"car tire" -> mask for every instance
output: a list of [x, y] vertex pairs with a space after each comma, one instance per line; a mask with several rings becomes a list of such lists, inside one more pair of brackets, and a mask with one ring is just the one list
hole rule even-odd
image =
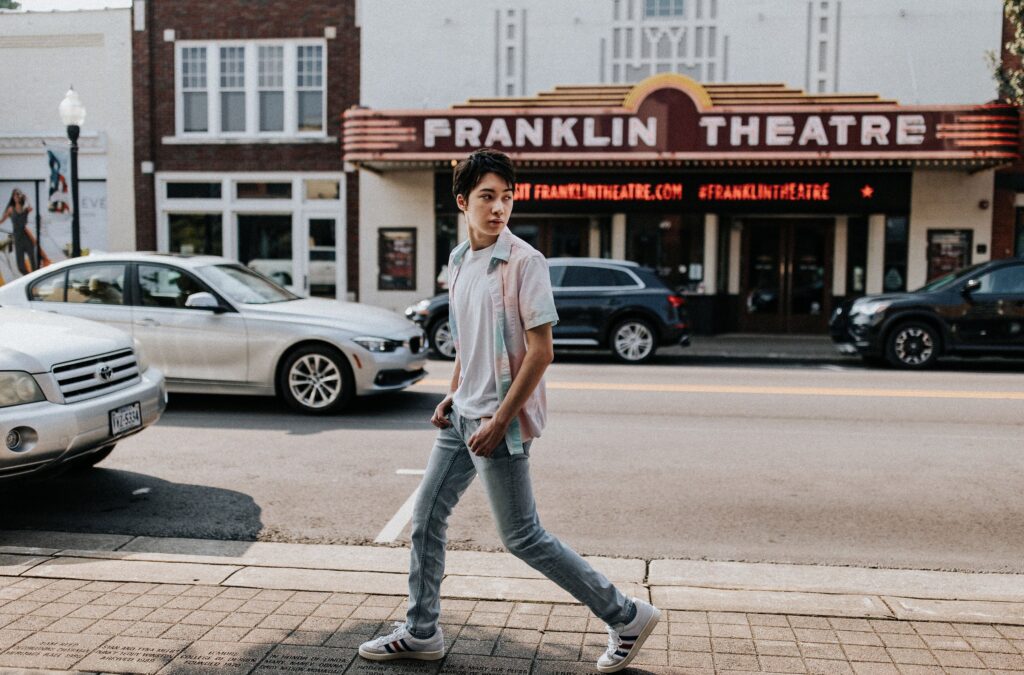
[[652, 359], [657, 349], [657, 335], [651, 323], [641, 318], [628, 318], [617, 323], [610, 332], [608, 342], [613, 357], [620, 362], [635, 364], [646, 363]]
[[428, 332], [428, 337], [431, 351], [435, 355], [443, 359], [450, 360], [454, 360], [455, 356], [455, 345], [451, 332], [449, 320], [447, 315], [436, 320], [432, 323]]
[[283, 361], [278, 376], [278, 392], [287, 405], [294, 410], [305, 414], [320, 415], [338, 413], [350, 404], [355, 394], [354, 378], [348, 360], [340, 351], [325, 345], [308, 345], [291, 352]]
[[934, 365], [938, 358], [940, 350], [940, 343], [937, 331], [929, 324], [919, 321], [908, 321], [896, 325], [889, 333], [886, 338], [886, 360], [893, 366], [898, 368], [919, 370], [928, 368]]
[[89, 470], [109, 456], [117, 444], [112, 443], [100, 449], [85, 456], [72, 460], [68, 467], [68, 471], [75, 472]]

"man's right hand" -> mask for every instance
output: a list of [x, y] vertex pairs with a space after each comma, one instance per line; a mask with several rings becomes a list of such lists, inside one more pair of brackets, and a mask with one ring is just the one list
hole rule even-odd
[[440, 429], [444, 429], [450, 427], [451, 423], [447, 416], [452, 408], [452, 395], [449, 394], [439, 403], [435, 410], [431, 419], [431, 423], [436, 427]]

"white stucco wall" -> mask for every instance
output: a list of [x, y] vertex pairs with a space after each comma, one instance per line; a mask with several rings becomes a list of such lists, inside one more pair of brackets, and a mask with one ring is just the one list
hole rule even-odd
[[[962, 172], [918, 170], [913, 173], [909, 237], [908, 246], [907, 289], [918, 288], [926, 282], [927, 270], [927, 230], [932, 229], [965, 229], [973, 231], [973, 249], [971, 261], [975, 263], [989, 260], [991, 249], [991, 206], [995, 171], [988, 170], [972, 174]], [[986, 253], [977, 253], [978, 244], [985, 245]], [[983, 210], [979, 205], [983, 200], [989, 206]]]
[[[434, 178], [431, 171], [396, 171], [378, 175], [368, 171], [360, 171], [360, 193], [360, 278], [359, 299], [363, 302], [401, 311], [407, 306], [423, 298], [433, 295], [436, 270], [434, 269], [435, 239]], [[378, 291], [378, 229], [392, 227], [416, 227], [416, 289], [412, 291]]]
[[[593, 84], [602, 82], [602, 65], [609, 61], [614, 0], [518, 0], [514, 3], [497, 0], [358, 0], [362, 32], [362, 104], [374, 108], [444, 108], [472, 97], [495, 97], [496, 10], [525, 10], [525, 96], [561, 84]], [[839, 92], [872, 92], [907, 104], [980, 103], [994, 98], [995, 88], [985, 60], [985, 51], [1000, 49], [1002, 0], [841, 0], [837, 37], [838, 76], [835, 86]], [[715, 79], [733, 82], [782, 82], [797, 88], [807, 87], [809, 0], [718, 0], [717, 33], [728, 38], [728, 48]]]
[[0, 180], [48, 178], [42, 139], [66, 143], [66, 132], [58, 113], [58, 106], [71, 84], [77, 90], [88, 112], [80, 139], [79, 178], [106, 180], [109, 250], [131, 250], [135, 249], [133, 157], [133, 125], [131, 39], [132, 19], [131, 8], [87, 11], [53, 12], [0, 12], [0, 80], [5, 94], [0, 97]]

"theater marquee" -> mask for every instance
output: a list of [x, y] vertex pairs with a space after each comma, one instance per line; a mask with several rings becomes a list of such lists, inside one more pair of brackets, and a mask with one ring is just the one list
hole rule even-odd
[[[660, 170], [647, 181], [644, 173], [632, 173], [627, 181], [604, 175], [571, 172], [553, 173], [520, 172], [514, 194], [515, 211], [522, 213], [578, 213], [584, 201], [589, 213], [642, 212], [664, 212], [667, 206], [675, 213], [699, 212], [822, 213], [866, 214], [879, 212], [902, 213], [908, 212], [911, 189], [911, 173], [907, 171], [878, 173], [860, 172], [688, 172]], [[451, 173], [440, 172], [435, 175], [435, 199], [438, 204], [451, 204]]]
[[702, 86], [682, 75], [660, 75], [635, 85], [618, 107], [469, 107], [461, 109], [410, 111], [347, 110], [343, 119], [344, 160], [354, 163], [441, 162], [464, 156], [468, 151], [484, 145], [504, 150], [518, 159], [563, 162], [586, 160], [766, 162], [772, 160], [810, 160], [814, 163], [841, 160], [957, 160], [967, 163], [999, 164], [1017, 157], [1018, 125], [1016, 109], [1005, 105], [907, 107], [881, 101], [868, 104], [781, 104], [717, 106]]

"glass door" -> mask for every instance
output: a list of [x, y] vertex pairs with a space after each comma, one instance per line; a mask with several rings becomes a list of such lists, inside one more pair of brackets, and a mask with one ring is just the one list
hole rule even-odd
[[751, 220], [743, 220], [740, 314], [740, 326], [742, 330], [753, 332], [785, 332], [784, 306], [781, 295], [784, 284], [784, 222], [780, 220]]
[[786, 293], [788, 305], [787, 332], [804, 333], [823, 332], [827, 327], [827, 320], [830, 314], [831, 298], [830, 278], [833, 219], [805, 219], [791, 222], [789, 228], [787, 283]]
[[828, 282], [831, 272], [833, 219], [767, 219], [744, 219], [743, 225], [740, 312], [740, 327], [743, 331], [774, 333], [807, 333], [824, 332], [831, 306], [831, 293]]
[[307, 268], [303, 274], [306, 288], [305, 295], [334, 299], [337, 295], [338, 282], [337, 277], [338, 272], [336, 240], [337, 219], [329, 216], [312, 216], [307, 218], [308, 238]]

